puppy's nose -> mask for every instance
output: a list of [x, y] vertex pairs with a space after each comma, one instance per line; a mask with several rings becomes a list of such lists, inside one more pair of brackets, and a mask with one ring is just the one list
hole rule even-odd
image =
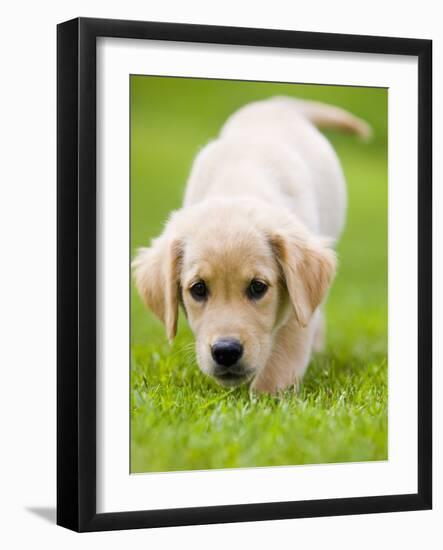
[[229, 339], [227, 338], [218, 340], [211, 348], [211, 353], [214, 360], [217, 364], [227, 367], [231, 366], [238, 362], [241, 357], [243, 353], [243, 346], [238, 340], [234, 339]]

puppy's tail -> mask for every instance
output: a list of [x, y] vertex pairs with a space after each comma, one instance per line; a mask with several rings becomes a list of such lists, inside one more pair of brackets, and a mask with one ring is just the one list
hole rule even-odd
[[372, 136], [372, 128], [365, 121], [338, 107], [314, 101], [309, 101], [294, 99], [290, 99], [294, 102], [298, 111], [316, 126], [321, 129], [324, 128], [331, 128], [354, 134], [364, 141], [369, 141]]

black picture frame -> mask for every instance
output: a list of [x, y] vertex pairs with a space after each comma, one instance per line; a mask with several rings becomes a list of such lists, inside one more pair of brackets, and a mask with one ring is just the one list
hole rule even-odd
[[[57, 524], [76, 531], [92, 531], [279, 519], [431, 509], [432, 503], [432, 180], [432, 44], [430, 40], [334, 34], [117, 20], [79, 18], [59, 24], [57, 30], [57, 232], [57, 471]], [[145, 39], [233, 45], [240, 45], [416, 56], [418, 60], [418, 304], [418, 490], [416, 494], [236, 505], [112, 513], [96, 513], [96, 257], [96, 41], [98, 37]]]

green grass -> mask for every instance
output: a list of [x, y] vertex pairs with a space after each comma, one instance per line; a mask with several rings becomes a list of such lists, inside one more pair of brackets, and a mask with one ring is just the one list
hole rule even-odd
[[387, 129], [387, 90], [379, 89], [249, 83], [187, 79], [131, 77], [131, 249], [145, 244], [160, 232], [170, 211], [179, 207], [192, 160], [199, 148], [215, 135], [227, 116], [240, 106], [250, 101], [279, 94], [316, 99], [342, 106], [369, 121], [375, 130], [375, 139], [369, 144], [360, 144], [353, 137], [327, 132], [342, 162], [348, 184], [349, 206], [347, 227], [338, 248], [340, 267], [327, 304], [328, 336], [325, 352], [314, 358], [298, 394], [290, 391], [279, 397], [250, 395], [246, 387], [227, 391], [204, 376], [197, 367], [192, 350], [193, 339], [184, 319], [180, 318], [178, 335], [172, 347], [167, 344], [163, 327], [142, 305], [133, 288], [131, 296], [131, 471], [138, 472], [376, 460], [387, 458]]

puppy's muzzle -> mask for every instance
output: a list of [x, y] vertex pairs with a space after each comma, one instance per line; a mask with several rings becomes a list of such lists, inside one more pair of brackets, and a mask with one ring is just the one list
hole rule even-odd
[[243, 354], [243, 346], [238, 340], [225, 338], [227, 339], [220, 339], [211, 346], [211, 353], [212, 357], [218, 366], [223, 368], [220, 370], [226, 370], [230, 368], [240, 360]]
[[211, 354], [215, 364], [213, 375], [221, 382], [228, 385], [236, 385], [246, 380], [251, 374], [251, 369], [246, 369], [240, 362], [243, 355], [243, 346], [238, 340], [225, 338], [217, 341], [211, 348]]

